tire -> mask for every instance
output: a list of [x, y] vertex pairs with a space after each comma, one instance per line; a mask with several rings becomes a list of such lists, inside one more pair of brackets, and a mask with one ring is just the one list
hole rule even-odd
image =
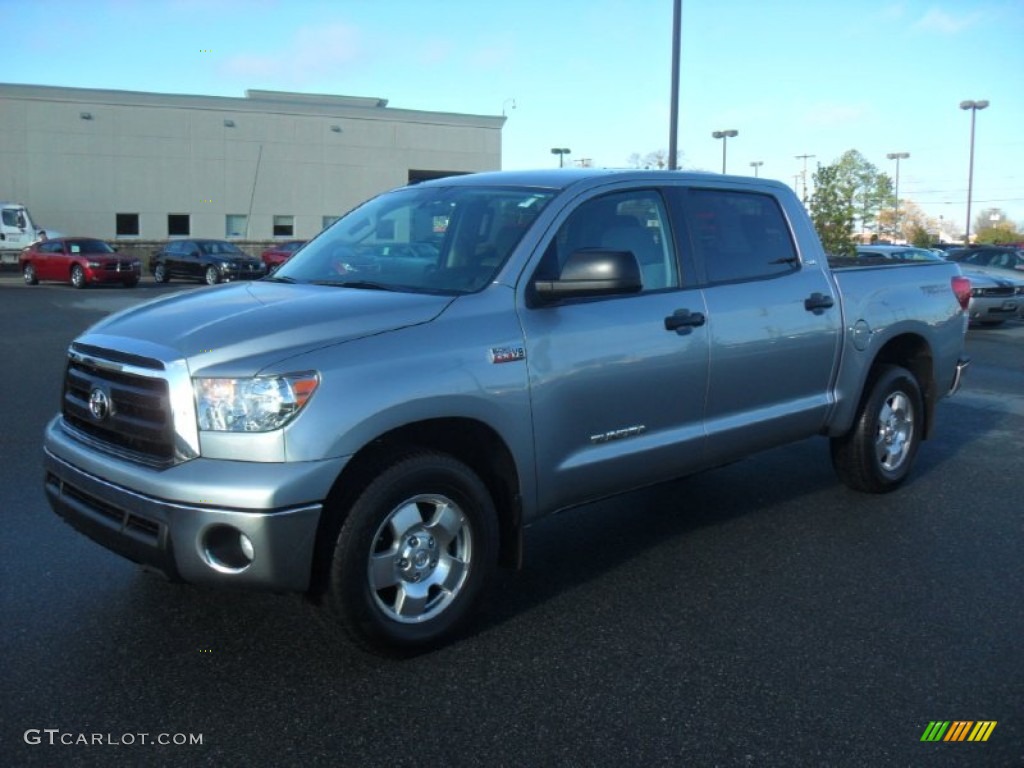
[[204, 278], [207, 285], [217, 285], [220, 281], [220, 274], [215, 266], [209, 266], [205, 271]]
[[154, 279], [157, 283], [166, 283], [170, 281], [170, 276], [165, 264], [161, 263], [157, 263], [154, 267], [153, 273]]
[[358, 495], [342, 525], [334, 549], [322, 606], [357, 644], [373, 652], [417, 653], [449, 640], [469, 615], [496, 565], [497, 521], [494, 504], [482, 480], [465, 464], [446, 454], [426, 452], [400, 457], [372, 479]]
[[905, 480], [911, 469], [922, 438], [924, 423], [923, 401], [917, 379], [907, 370], [899, 366], [887, 365], [880, 368], [870, 385], [870, 391], [862, 403], [853, 428], [845, 436], [831, 439], [831, 453], [833, 465], [840, 479], [848, 486], [860, 492], [882, 493], [894, 490]]
[[26, 263], [23, 268], [23, 278], [26, 285], [33, 286], [38, 284], [38, 278], [34, 266], [30, 263]]
[[77, 289], [81, 289], [86, 287], [86, 277], [83, 269], [78, 263], [71, 266], [70, 277], [70, 281], [72, 286]]

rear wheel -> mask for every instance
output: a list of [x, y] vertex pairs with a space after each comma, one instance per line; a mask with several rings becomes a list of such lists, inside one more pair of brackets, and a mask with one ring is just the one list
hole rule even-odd
[[38, 278], [34, 266], [30, 263], [25, 263], [23, 270], [23, 278], [26, 285], [33, 286], [38, 284]]
[[325, 607], [357, 643], [376, 652], [383, 647], [406, 652], [423, 650], [450, 638], [470, 613], [496, 563], [497, 527], [495, 508], [485, 485], [467, 465], [443, 453], [418, 453], [398, 459], [367, 484], [350, 509], [337, 538], [324, 599]]
[[910, 471], [922, 438], [923, 422], [923, 403], [918, 383], [912, 373], [902, 367], [889, 365], [881, 368], [874, 380], [869, 394], [862, 404], [853, 428], [848, 434], [831, 440], [831, 452], [833, 464], [841, 480], [855, 490], [877, 493], [888, 492], [899, 486], [906, 478]]
[[71, 267], [70, 278], [71, 285], [78, 290], [86, 286], [86, 277], [83, 269], [79, 264], [75, 264]]

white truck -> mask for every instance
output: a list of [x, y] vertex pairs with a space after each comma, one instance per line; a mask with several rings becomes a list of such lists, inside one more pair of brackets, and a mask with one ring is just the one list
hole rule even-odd
[[26, 207], [20, 203], [8, 202], [0, 202], [0, 265], [17, 265], [19, 261], [19, 255], [24, 248], [47, 236], [46, 231], [38, 227], [33, 221]]

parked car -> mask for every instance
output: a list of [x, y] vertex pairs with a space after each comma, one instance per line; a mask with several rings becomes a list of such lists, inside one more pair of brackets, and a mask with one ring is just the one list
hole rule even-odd
[[261, 259], [268, 271], [281, 265], [294, 255], [296, 251], [309, 241], [304, 240], [295, 240], [276, 244], [264, 250], [261, 255]]
[[212, 285], [225, 281], [244, 279], [257, 279], [263, 277], [267, 270], [261, 261], [244, 252], [228, 241], [203, 239], [199, 240], [178, 240], [170, 243], [155, 254], [150, 262], [150, 271], [157, 282], [164, 283], [174, 278], [198, 279]]
[[187, 583], [305, 592], [362, 645], [418, 651], [451, 637], [482, 597], [494, 566], [522, 563], [526, 526], [551, 513], [739, 459], [753, 452], [816, 435], [828, 435], [833, 464], [841, 480], [863, 492], [889, 492], [908, 477], [921, 441], [936, 429], [937, 402], [961, 386], [968, 282], [952, 262], [875, 263], [832, 269], [801, 201], [781, 182], [678, 172], [575, 170], [473, 174], [427, 181], [380, 195], [339, 220], [264, 281], [212, 291], [188, 291], [106, 318], [69, 345], [61, 405], [45, 436], [45, 491], [56, 513], [111, 550]]
[[1024, 251], [1013, 247], [991, 246], [958, 249], [949, 253], [947, 257], [951, 260], [964, 264], [1013, 272], [1020, 276], [1024, 276]]
[[868, 246], [857, 246], [856, 250], [859, 257], [868, 258], [878, 258], [893, 259], [901, 261], [929, 261], [942, 260], [943, 257], [932, 250], [910, 246], [880, 245], [872, 245]]
[[63, 237], [34, 243], [23, 250], [19, 257], [19, 264], [26, 285], [35, 285], [41, 280], [68, 282], [77, 289], [96, 283], [120, 283], [127, 287], [134, 287], [139, 281], [141, 274], [141, 262], [135, 258], [119, 256], [114, 248], [102, 240], [90, 238]]
[[[1024, 315], [1024, 277], [1019, 278], [1012, 274], [1000, 274], [998, 270], [976, 266], [965, 259], [959, 262], [962, 274], [971, 282], [971, 296], [968, 307], [969, 322], [978, 325], [998, 325], [1018, 314]], [[903, 261], [940, 261], [949, 260], [931, 250], [906, 246], [857, 246], [858, 258], [871, 259], [883, 259]]]

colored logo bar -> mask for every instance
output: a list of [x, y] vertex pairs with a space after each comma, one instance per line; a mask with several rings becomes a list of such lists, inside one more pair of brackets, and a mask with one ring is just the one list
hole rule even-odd
[[976, 742], [988, 741], [998, 721], [930, 721], [920, 739], [921, 741], [934, 742], [940, 741], [955, 742], [961, 742], [965, 741]]

